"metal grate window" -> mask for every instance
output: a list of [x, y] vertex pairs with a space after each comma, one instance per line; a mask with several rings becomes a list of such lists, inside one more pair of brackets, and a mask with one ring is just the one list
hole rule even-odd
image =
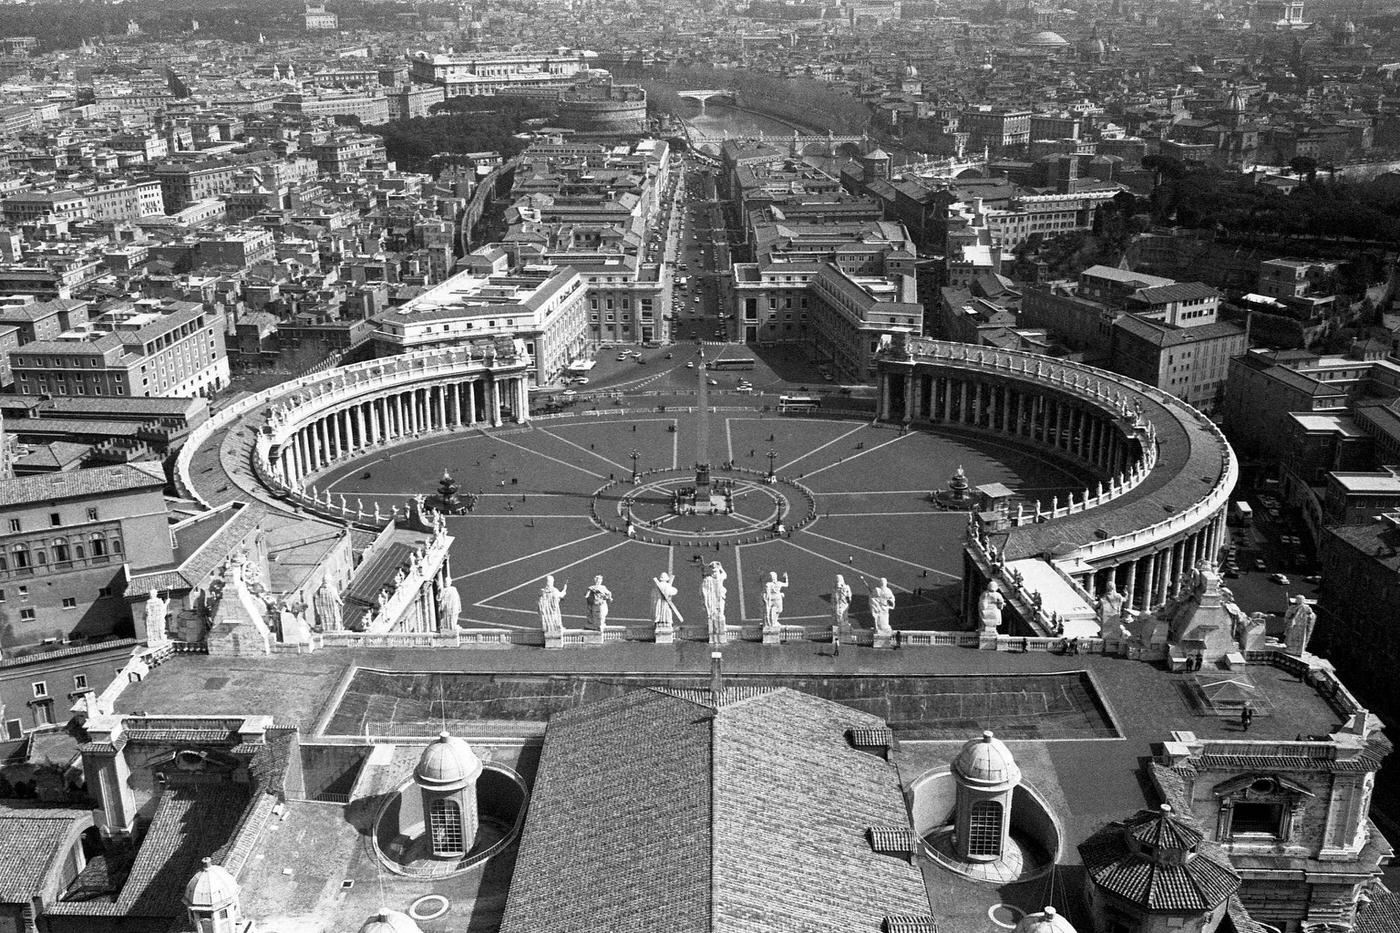
[[1001, 852], [1002, 830], [1002, 808], [1000, 802], [989, 800], [980, 800], [972, 804], [968, 824], [968, 854], [976, 856], [999, 856]]
[[461, 812], [456, 802], [448, 799], [439, 798], [432, 801], [429, 810], [429, 823], [433, 853], [437, 855], [464, 853], [463, 840], [463, 829]]

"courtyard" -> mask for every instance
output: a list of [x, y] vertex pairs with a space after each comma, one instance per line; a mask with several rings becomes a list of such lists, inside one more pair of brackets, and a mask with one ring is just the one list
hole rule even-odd
[[[703, 621], [699, 586], [703, 564], [719, 560], [727, 572], [729, 623], [752, 623], [761, 619], [761, 582], [771, 571], [789, 578], [783, 621], [817, 626], [830, 618], [829, 596], [836, 574], [843, 574], [853, 590], [853, 624], [869, 625], [865, 582], [885, 577], [899, 598], [891, 623], [901, 629], [957, 629], [965, 511], [942, 511], [929, 499], [961, 466], [972, 486], [1001, 482], [1027, 500], [1061, 497], [1082, 489], [1088, 479], [1048, 456], [994, 439], [947, 431], [902, 431], [860, 420], [778, 415], [756, 404], [750, 409], [722, 408], [710, 416], [706, 452], [716, 479], [735, 482], [734, 514], [675, 518], [664, 508], [671, 484], [697, 461], [698, 415], [688, 410], [612, 411], [602, 408], [522, 426], [425, 439], [333, 468], [314, 485], [366, 510], [402, 508], [411, 495], [433, 495], [445, 470], [475, 502], [471, 513], [448, 517], [453, 578], [463, 599], [463, 627], [537, 628], [537, 592], [547, 573], [569, 588], [562, 607], [566, 627], [584, 626], [584, 589], [600, 574], [614, 595], [609, 624], [650, 624], [652, 579], [665, 571], [677, 581], [677, 607], [687, 621]], [[629, 517], [637, 521], [635, 539], [623, 532]], [[634, 468], [644, 475], [640, 490], [629, 482]], [[782, 483], [762, 482], [771, 465]], [[786, 521], [783, 535], [772, 532], [778, 519]]]

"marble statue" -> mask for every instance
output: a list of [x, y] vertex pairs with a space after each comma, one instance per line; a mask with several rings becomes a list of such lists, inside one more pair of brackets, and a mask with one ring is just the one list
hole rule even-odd
[[840, 630], [844, 630], [850, 625], [848, 616], [852, 595], [851, 586], [845, 582], [843, 575], [837, 574], [831, 597], [832, 602], [833, 624]]
[[595, 575], [592, 583], [586, 591], [585, 598], [588, 618], [590, 626], [600, 631], [605, 629], [609, 607], [614, 595], [604, 583], [602, 575]]
[[701, 585], [702, 600], [705, 608], [709, 635], [711, 643], [723, 643], [725, 636], [727, 623], [726, 614], [726, 587], [727, 573], [719, 561], [712, 561], [705, 567]]
[[980, 621], [982, 634], [995, 635], [1002, 622], [1002, 612], [1006, 601], [1000, 590], [1000, 586], [997, 581], [993, 580], [988, 582], [987, 586], [980, 599], [979, 606]]
[[329, 577], [325, 577], [313, 598], [313, 604], [316, 620], [322, 631], [335, 631], [340, 629], [342, 625], [342, 600], [334, 581]]
[[1311, 637], [1316, 620], [1315, 612], [1302, 595], [1294, 596], [1284, 616], [1284, 640], [1287, 653], [1297, 656], [1303, 654]]
[[1101, 633], [1111, 633], [1119, 622], [1125, 601], [1124, 596], [1118, 592], [1114, 581], [1111, 577], [1099, 597], [1097, 605], [1097, 617]]
[[780, 617], [783, 610], [784, 596], [784, 591], [788, 584], [788, 575], [784, 573], [783, 580], [779, 582], [777, 572], [770, 572], [767, 581], [763, 584], [762, 599], [764, 612], [763, 623], [763, 629], [767, 631], [777, 631], [780, 627]]
[[557, 635], [561, 634], [563, 630], [562, 618], [560, 610], [560, 604], [567, 591], [567, 582], [561, 589], [554, 586], [555, 579], [553, 575], [547, 575], [539, 593], [538, 606], [541, 625], [546, 634]]
[[462, 606], [460, 594], [450, 582], [441, 587], [438, 603], [438, 632], [443, 633], [454, 633], [457, 628], [457, 622]]
[[658, 630], [670, 630], [676, 621], [683, 621], [672, 599], [678, 592], [669, 573], [663, 572], [653, 580], [654, 588], [652, 598], [653, 623]]
[[160, 597], [157, 591], [152, 588], [149, 593], [145, 606], [144, 613], [145, 630], [148, 644], [156, 644], [163, 643], [166, 639], [166, 623], [168, 611], [168, 603]]
[[870, 609], [875, 632], [881, 635], [891, 634], [890, 615], [895, 606], [896, 597], [886, 578], [880, 577], [877, 585], [872, 588], [867, 580], [866, 585], [869, 592]]

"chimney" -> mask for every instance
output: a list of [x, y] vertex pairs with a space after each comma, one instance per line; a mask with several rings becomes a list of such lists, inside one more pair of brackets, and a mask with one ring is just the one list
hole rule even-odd
[[720, 705], [722, 693], [722, 652], [717, 650], [711, 652], [711, 688], [712, 699], [716, 707]]

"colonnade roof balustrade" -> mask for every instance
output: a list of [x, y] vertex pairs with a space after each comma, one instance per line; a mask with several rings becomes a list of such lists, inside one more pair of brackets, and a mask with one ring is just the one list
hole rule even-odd
[[508, 377], [524, 374], [529, 358], [516, 353], [512, 343], [499, 341], [491, 345], [467, 345], [419, 351], [360, 363], [294, 379], [246, 397], [218, 411], [190, 434], [177, 459], [175, 477], [179, 491], [211, 508], [236, 499], [258, 501], [286, 510], [291, 508], [261, 479], [253, 458], [265, 454], [268, 433], [285, 434], [289, 428], [356, 401], [365, 401], [392, 390], [434, 385], [446, 375], [495, 374]]
[[[1038, 523], [1024, 524], [995, 534], [1006, 560], [1043, 556], [1090, 561], [1128, 554], [1139, 548], [1152, 549], [1180, 532], [1196, 527], [1226, 506], [1239, 474], [1235, 454], [1219, 429], [1195, 408], [1152, 386], [1080, 363], [1054, 359], [1025, 352], [914, 337], [907, 340], [907, 353], [894, 348], [883, 352], [879, 363], [893, 371], [916, 366], [949, 367], [948, 376], [984, 375], [1036, 385], [1047, 391], [1084, 399], [1117, 419], [1149, 422], [1156, 433], [1157, 457], [1154, 467], [1141, 482], [1103, 505]], [[1086, 488], [1097, 483], [1086, 476]]]

